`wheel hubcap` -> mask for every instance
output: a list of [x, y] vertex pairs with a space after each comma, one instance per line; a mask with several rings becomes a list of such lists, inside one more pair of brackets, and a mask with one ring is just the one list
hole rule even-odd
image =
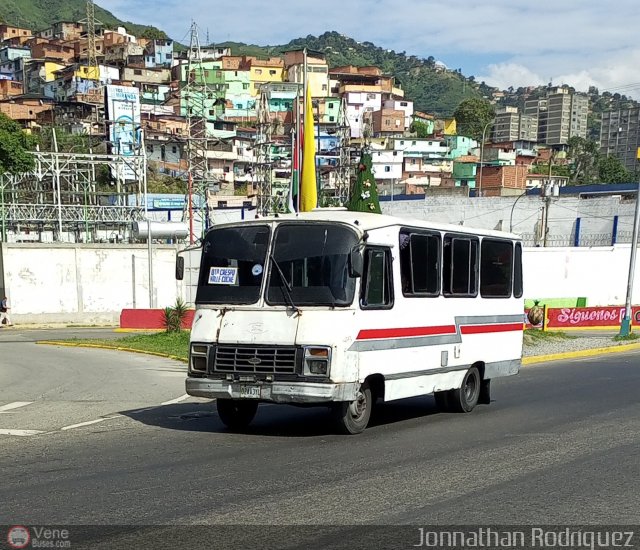
[[470, 401], [473, 397], [475, 393], [476, 389], [476, 382], [475, 378], [471, 377], [469, 377], [465, 385], [465, 388], [464, 393], [466, 401]]
[[359, 390], [356, 399], [350, 405], [350, 411], [353, 418], [357, 419], [361, 417], [366, 409], [366, 398], [364, 393]]

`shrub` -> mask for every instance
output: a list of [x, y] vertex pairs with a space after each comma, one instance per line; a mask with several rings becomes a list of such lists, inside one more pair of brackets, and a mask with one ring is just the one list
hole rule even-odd
[[174, 307], [164, 307], [164, 317], [163, 322], [166, 332], [181, 332], [183, 323], [187, 313], [187, 304], [179, 297], [177, 297]]

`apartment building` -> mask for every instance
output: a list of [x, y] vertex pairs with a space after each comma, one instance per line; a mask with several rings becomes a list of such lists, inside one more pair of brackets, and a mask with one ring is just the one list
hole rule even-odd
[[536, 99], [526, 100], [524, 114], [537, 117], [538, 121], [538, 142], [552, 146], [561, 146], [566, 145], [571, 137], [587, 138], [588, 95], [574, 92], [565, 86], [547, 90], [546, 97]]
[[604, 112], [602, 116], [600, 135], [600, 150], [603, 155], [609, 155], [617, 157], [624, 164], [626, 168], [632, 172], [636, 172], [638, 168], [637, 151], [640, 146], [640, 108]]
[[538, 121], [537, 116], [521, 114], [517, 107], [507, 106], [496, 111], [495, 121], [492, 134], [492, 141], [497, 142], [506, 142], [519, 140], [536, 142], [538, 138]]

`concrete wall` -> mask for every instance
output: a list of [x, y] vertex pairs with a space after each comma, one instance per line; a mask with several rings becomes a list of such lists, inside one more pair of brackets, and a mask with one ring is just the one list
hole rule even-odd
[[[99, 245], [47, 244], [16, 244], [2, 243], [2, 260], [0, 264], [4, 271], [5, 290], [12, 303], [12, 312], [16, 323], [52, 323], [117, 324], [121, 310], [125, 308], [149, 308], [148, 254], [146, 245]], [[154, 300], [156, 308], [173, 305], [178, 295], [183, 296], [183, 284], [175, 280], [175, 265], [176, 247], [165, 245], [153, 245], [153, 256]]]
[[[423, 200], [397, 200], [381, 203], [383, 213], [399, 216], [480, 228], [510, 230], [523, 236], [526, 245], [541, 244], [543, 199], [529, 196], [472, 198], [443, 196], [428, 196]], [[617, 242], [631, 242], [635, 201], [623, 201], [615, 196], [589, 199], [554, 197], [550, 202], [547, 241], [547, 246], [573, 246], [576, 226], [576, 219], [580, 217], [580, 246], [606, 246], [611, 244], [614, 216], [618, 216]]]
[[[587, 306], [625, 305], [631, 244], [623, 244], [612, 247], [545, 247], [525, 248], [523, 254], [524, 294], [526, 299], [549, 298], [568, 298], [587, 297]], [[633, 303], [640, 304], [640, 263], [635, 264]]]

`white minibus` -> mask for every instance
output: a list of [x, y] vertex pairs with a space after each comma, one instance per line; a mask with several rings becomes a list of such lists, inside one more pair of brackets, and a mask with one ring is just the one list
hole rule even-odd
[[479, 403], [489, 404], [491, 379], [517, 374], [521, 364], [524, 311], [522, 280], [522, 244], [518, 236], [508, 233], [328, 208], [298, 215], [283, 215], [214, 226], [203, 239], [185, 392], [193, 396], [215, 398], [220, 419], [231, 429], [243, 429], [253, 420], [260, 402], [329, 406], [340, 430], [351, 435], [366, 429], [374, 403], [432, 394], [441, 410], [469, 412]]

